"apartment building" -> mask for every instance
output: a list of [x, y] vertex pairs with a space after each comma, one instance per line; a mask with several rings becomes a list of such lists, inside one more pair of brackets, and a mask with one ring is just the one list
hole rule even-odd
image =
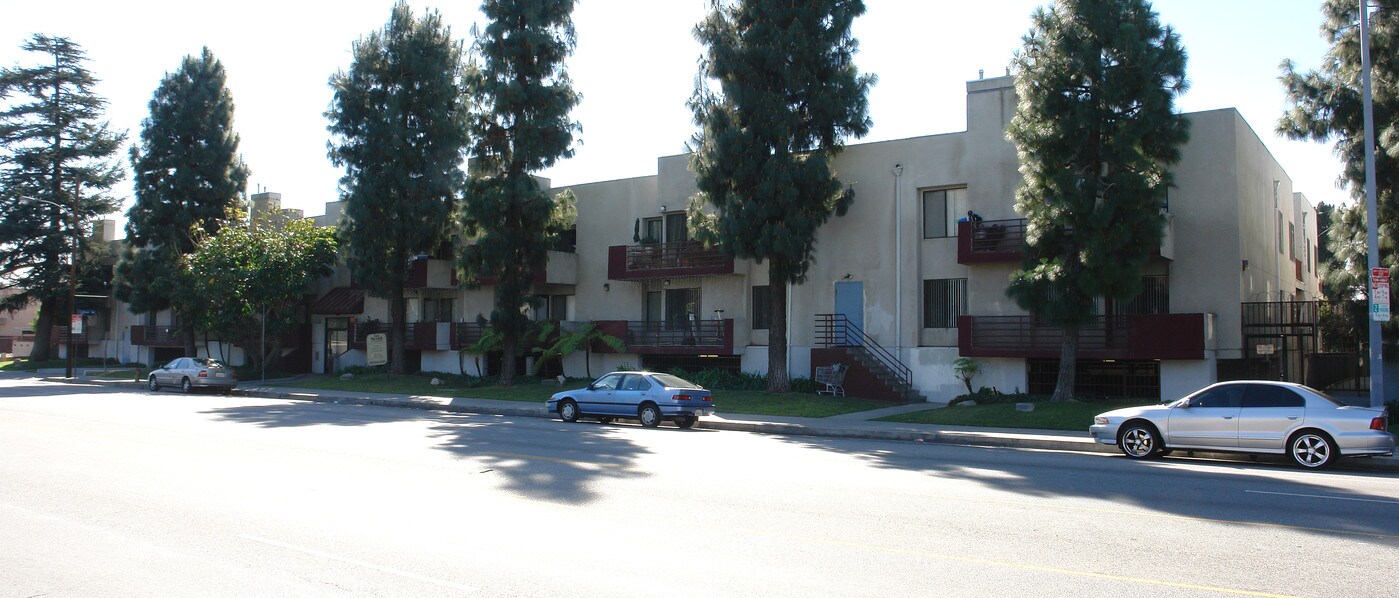
[[[808, 282], [789, 287], [789, 372], [810, 377], [815, 367], [840, 362], [852, 365], [849, 382], [869, 397], [947, 399], [964, 390], [951, 367], [958, 357], [971, 357], [983, 365], [974, 385], [1048, 393], [1057, 370], [1060, 334], [1027, 314], [1003, 293], [1020, 260], [1025, 221], [1014, 210], [1014, 193], [1021, 183], [1015, 151], [1003, 133], [1017, 105], [1010, 76], [967, 83], [967, 131], [851, 145], [835, 161], [837, 175], [857, 193], [851, 210], [822, 227]], [[1222, 109], [1188, 114], [1192, 129], [1168, 197], [1166, 235], [1145, 268], [1143, 294], [1128, 302], [1101, 301], [1099, 323], [1082, 333], [1079, 390], [1104, 394], [1170, 398], [1225, 377], [1263, 376], [1305, 380], [1308, 353], [1316, 351], [1315, 304], [1317, 297], [1315, 210], [1236, 110]], [[767, 302], [771, 293], [766, 264], [728, 258], [689, 239], [683, 211], [696, 189], [686, 154], [658, 158], [656, 175], [568, 186], [579, 200], [575, 237], [550, 250], [547, 268], [535, 277], [537, 300], [529, 315], [538, 319], [594, 323], [627, 344], [620, 354], [601, 347], [564, 358], [562, 372], [577, 377], [624, 365], [659, 369], [717, 367], [764, 373], [768, 362]], [[491, 280], [463, 289], [452, 266], [450, 246], [411, 262], [407, 294], [410, 368], [476, 374], [490, 364], [460, 351], [480, 337], [477, 316], [489, 316], [493, 305]], [[364, 337], [387, 328], [387, 302], [359, 290], [343, 267], [308, 292], [305, 313], [308, 370], [325, 373], [364, 363]], [[340, 205], [332, 201], [315, 221], [329, 227], [340, 218]], [[265, 194], [254, 206], [283, 213]], [[136, 348], [147, 339], [129, 334]]]

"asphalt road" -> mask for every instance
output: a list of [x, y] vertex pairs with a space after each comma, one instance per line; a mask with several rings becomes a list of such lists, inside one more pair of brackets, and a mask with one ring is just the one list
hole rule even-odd
[[0, 596], [590, 596], [839, 596], [1148, 594], [1154, 596], [1235, 595], [1394, 596], [1399, 549], [1399, 476], [1348, 472], [1305, 472], [1273, 464], [1175, 459], [1137, 463], [1118, 456], [763, 435], [739, 432], [611, 425], [203, 395], [133, 392], [0, 378]]

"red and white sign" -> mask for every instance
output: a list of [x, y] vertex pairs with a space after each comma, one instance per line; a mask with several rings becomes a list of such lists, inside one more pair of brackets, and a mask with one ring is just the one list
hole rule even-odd
[[1373, 321], [1387, 322], [1391, 318], [1390, 307], [1390, 274], [1388, 268], [1372, 268], [1370, 274], [1370, 289], [1371, 301], [1370, 310]]
[[71, 317], [71, 333], [75, 335], [83, 334], [83, 316], [78, 314], [73, 314]]

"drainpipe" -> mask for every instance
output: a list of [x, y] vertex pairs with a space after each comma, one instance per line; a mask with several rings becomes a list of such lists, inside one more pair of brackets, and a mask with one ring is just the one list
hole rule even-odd
[[891, 171], [894, 177], [893, 196], [895, 211], [895, 258], [894, 265], [896, 278], [894, 298], [896, 317], [896, 323], [894, 332], [895, 340], [895, 354], [899, 361], [903, 359], [901, 352], [902, 328], [902, 300], [901, 293], [902, 289], [901, 222], [901, 206], [899, 200], [899, 190], [901, 175], [904, 167], [897, 163]]
[[[1276, 214], [1269, 215], [1269, 219], [1275, 223], [1275, 232], [1274, 239], [1269, 240], [1270, 244], [1278, 245], [1277, 240], [1281, 238], [1281, 223], [1277, 216], [1280, 212], [1278, 195], [1280, 182], [1278, 179], [1273, 179], [1273, 206]], [[1280, 248], [1275, 248], [1275, 266], [1278, 301], [1281, 302], [1284, 300], [1284, 293], [1281, 285], [1282, 275], [1280, 262], [1281, 256]]]

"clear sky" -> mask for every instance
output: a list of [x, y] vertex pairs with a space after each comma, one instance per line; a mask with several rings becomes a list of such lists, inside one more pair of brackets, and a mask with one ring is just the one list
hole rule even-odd
[[[242, 153], [252, 172], [249, 189], [281, 192], [284, 206], [320, 215], [325, 202], [336, 200], [339, 172], [326, 158], [329, 76], [350, 64], [352, 41], [385, 25], [393, 0], [246, 0], [214, 3], [197, 0], [4, 0], [0, 21], [0, 66], [33, 65], [39, 56], [19, 51], [20, 44], [34, 33], [69, 37], [86, 49], [113, 127], [128, 132], [128, 143], [137, 140], [148, 102], [163, 75], [178, 68], [181, 59], [207, 45], [227, 69]], [[574, 16], [579, 45], [567, 66], [583, 101], [573, 114], [584, 128], [574, 156], [543, 173], [557, 186], [655, 174], [657, 157], [681, 153], [694, 128], [685, 102], [693, 88], [700, 48], [691, 31], [707, 10], [708, 0], [579, 0]], [[965, 130], [965, 81], [1003, 74], [1030, 23], [1029, 16], [1044, 0], [866, 0], [867, 13], [855, 22], [859, 68], [880, 77], [869, 98], [874, 126], [864, 141], [878, 141]], [[1183, 112], [1236, 107], [1311, 201], [1349, 202], [1348, 193], [1335, 187], [1340, 167], [1329, 145], [1285, 140], [1272, 132], [1285, 107], [1277, 66], [1286, 57], [1308, 70], [1319, 64], [1327, 46], [1319, 35], [1321, 0], [1155, 0], [1162, 20], [1177, 30], [1189, 55], [1188, 76], [1192, 88], [1177, 102]], [[442, 1], [413, 0], [413, 10], [439, 9], [455, 37], [466, 39], [472, 24], [482, 21], [478, 0]], [[126, 200], [122, 213], [134, 201], [129, 180], [116, 189]]]

